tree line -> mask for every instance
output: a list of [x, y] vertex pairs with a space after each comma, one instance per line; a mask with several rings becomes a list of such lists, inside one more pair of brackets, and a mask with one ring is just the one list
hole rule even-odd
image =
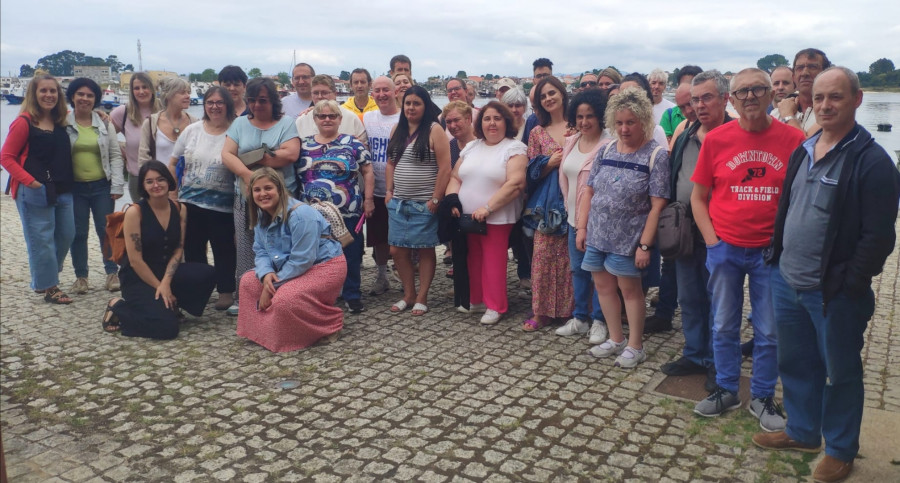
[[[860, 81], [861, 87], [866, 88], [900, 87], [900, 70], [896, 69], [894, 63], [889, 59], [885, 58], [881, 58], [870, 64], [867, 72], [857, 72]], [[757, 67], [771, 73], [773, 69], [780, 66], [790, 66], [789, 62], [782, 54], [771, 54], [761, 58], [757, 62]]]
[[74, 75], [74, 66], [110, 66], [112, 72], [116, 73], [134, 70], [134, 65], [121, 63], [116, 55], [109, 55], [105, 59], [87, 55], [81, 52], [77, 52], [69, 50], [65, 50], [42, 57], [38, 60], [34, 66], [27, 64], [20, 65], [19, 74], [20, 77], [33, 77], [36, 69], [40, 69], [54, 76], [70, 76]]

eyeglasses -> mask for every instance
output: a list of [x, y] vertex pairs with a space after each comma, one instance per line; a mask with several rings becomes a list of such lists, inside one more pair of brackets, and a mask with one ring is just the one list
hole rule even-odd
[[552, 74], [548, 73], [539, 73], [541, 74], [536, 74], [532, 77], [537, 80], [540, 80], [550, 76]]
[[341, 116], [338, 114], [328, 113], [330, 114], [315, 114], [315, 117], [320, 120], [326, 120], [324, 119], [335, 120], [337, 119]]
[[454, 92], [459, 90], [463, 90], [465, 88], [461, 87], [457, 86], [458, 87], [452, 87], [447, 89], [447, 92]]
[[587, 81], [585, 82], [581, 82], [580, 85], [581, 88], [594, 87], [598, 86], [598, 82], [591, 81]]
[[720, 97], [711, 93], [707, 93], [702, 96], [698, 97], [691, 97], [690, 102], [691, 105], [698, 105], [702, 102], [704, 104], [708, 104], [714, 100], [715, 98]]
[[206, 106], [220, 108], [225, 106], [225, 102], [220, 100], [218, 101], [207, 101], [204, 103]]
[[731, 93], [735, 98], [742, 101], [747, 99], [752, 92], [753, 98], [758, 98], [763, 96], [771, 89], [767, 86], [753, 86], [736, 90]]
[[264, 105], [269, 103], [269, 99], [264, 97], [262, 98], [252, 97], [248, 97], [247, 100], [248, 104], [253, 104], [255, 103], [259, 104]]

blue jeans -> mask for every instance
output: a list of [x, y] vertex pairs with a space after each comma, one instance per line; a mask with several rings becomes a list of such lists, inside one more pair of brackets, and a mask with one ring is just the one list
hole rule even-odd
[[[771, 281], [778, 338], [778, 366], [782, 380], [785, 409], [789, 416], [786, 431], [791, 438], [804, 444], [818, 445], [824, 435], [826, 454], [843, 461], [852, 461], [858, 453], [860, 432], [864, 403], [863, 368], [860, 353], [864, 343], [863, 334], [874, 311], [874, 295], [870, 288], [863, 294], [855, 296], [840, 291], [824, 308], [822, 292], [818, 290], [797, 291], [788, 285], [777, 268], [771, 274]], [[754, 321], [758, 315], [754, 308]]]
[[707, 246], [707, 258], [706, 265], [710, 275], [708, 287], [713, 315], [713, 344], [715, 364], [717, 371], [717, 384], [727, 390], [737, 393], [739, 384], [741, 359], [740, 339], [743, 299], [743, 287], [745, 275], [749, 278], [749, 293], [753, 315], [754, 346], [751, 385], [751, 395], [755, 398], [773, 396], [778, 376], [776, 346], [776, 335], [770, 286], [770, 273], [773, 269], [763, 263], [762, 248], [745, 248], [734, 246], [720, 240], [716, 245]]
[[115, 203], [110, 194], [110, 182], [104, 178], [100, 180], [89, 182], [75, 182], [72, 188], [75, 235], [71, 247], [72, 262], [76, 277], [88, 278], [88, 248], [89, 222], [92, 214], [94, 228], [100, 242], [105, 272], [107, 274], [117, 273], [118, 267], [115, 262], [106, 259], [108, 253], [102, 251], [106, 225], [106, 215], [113, 212]]
[[583, 321], [589, 321], [593, 319], [605, 321], [602, 313], [594, 284], [592, 278], [591, 272], [586, 271], [581, 268], [582, 263], [585, 253], [577, 250], [575, 243], [576, 233], [575, 228], [570, 225], [568, 229], [568, 246], [570, 261], [570, 267], [572, 275], [575, 306], [573, 317]]
[[349, 218], [344, 218], [344, 222], [353, 236], [354, 241], [343, 249], [347, 265], [347, 275], [343, 285], [341, 297], [345, 300], [357, 300], [361, 299], [361, 272], [362, 258], [364, 247], [364, 240], [362, 232], [356, 233], [355, 228], [361, 216], [354, 216]]
[[[45, 290], [59, 285], [59, 275], [75, 234], [72, 193], [59, 194], [54, 205], [45, 206], [25, 200], [24, 190], [32, 189], [20, 185], [15, 202], [22, 222], [30, 269], [32, 290]], [[28, 194], [42, 196], [40, 188]]]
[[661, 264], [661, 272], [659, 284], [659, 300], [655, 311], [655, 315], [661, 318], [672, 320], [675, 310], [678, 306], [678, 288], [676, 272], [677, 270], [675, 261], [662, 259]]
[[709, 367], [714, 365], [712, 341], [712, 320], [710, 306], [710, 298], [707, 289], [709, 281], [709, 273], [706, 267], [706, 245], [702, 242], [695, 243], [693, 254], [675, 261], [676, 268], [675, 272], [678, 288], [678, 301], [681, 307], [682, 328], [685, 340], [683, 356], [694, 363]]

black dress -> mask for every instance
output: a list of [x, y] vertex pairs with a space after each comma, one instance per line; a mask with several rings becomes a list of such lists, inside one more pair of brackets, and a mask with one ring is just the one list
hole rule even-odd
[[[119, 275], [123, 300], [113, 306], [112, 310], [119, 319], [122, 334], [126, 336], [143, 337], [158, 339], [172, 339], [178, 336], [179, 326], [177, 312], [166, 308], [162, 299], [155, 299], [156, 289], [145, 283], [131, 266], [126, 253], [121, 263]], [[171, 213], [167, 227], [163, 229], [146, 199], [137, 203], [141, 211], [140, 228], [143, 260], [158, 279], [163, 279], [168, 263], [181, 240], [181, 222], [178, 207], [169, 199]], [[195, 316], [201, 316], [215, 285], [215, 268], [202, 263], [181, 263], [172, 278], [171, 290], [180, 308]]]

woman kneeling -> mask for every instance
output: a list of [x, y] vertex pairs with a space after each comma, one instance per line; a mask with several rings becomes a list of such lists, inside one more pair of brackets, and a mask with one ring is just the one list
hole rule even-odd
[[165, 164], [151, 159], [140, 168], [138, 177], [141, 200], [127, 209], [124, 220], [126, 254], [120, 262], [119, 278], [123, 297], [110, 300], [103, 318], [103, 328], [110, 333], [121, 329], [122, 335], [158, 339], [174, 339], [179, 334], [179, 308], [195, 316], [201, 316], [215, 285], [215, 268], [203, 263], [181, 263], [187, 214], [185, 206], [169, 200], [169, 193], [178, 187]]
[[254, 172], [249, 183], [250, 194], [247, 211], [254, 231], [255, 270], [244, 273], [240, 282], [241, 294], [237, 330], [238, 336], [248, 338], [274, 352], [286, 352], [308, 347], [324, 337], [334, 340], [343, 327], [343, 311], [334, 305], [347, 273], [347, 266], [340, 243], [333, 238], [330, 225], [317, 210], [290, 197], [281, 174], [271, 168], [262, 168]]

